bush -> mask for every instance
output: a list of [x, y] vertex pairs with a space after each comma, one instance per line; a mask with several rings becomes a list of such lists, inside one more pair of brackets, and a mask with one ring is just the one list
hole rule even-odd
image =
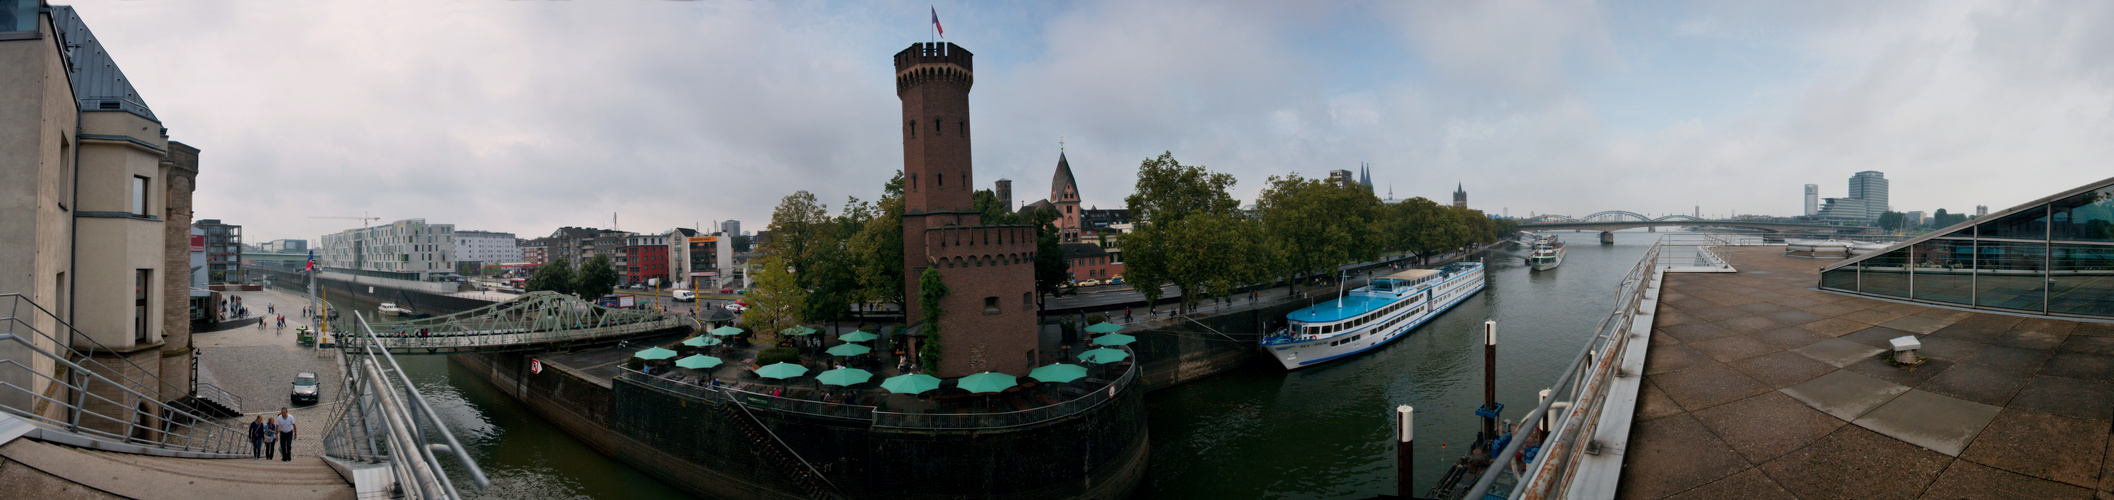
[[765, 366], [781, 362], [796, 362], [798, 358], [798, 350], [793, 347], [774, 347], [763, 350], [758, 354], [757, 361], [757, 366]]
[[1086, 317], [1086, 323], [1090, 325], [1102, 323], [1107, 321], [1106, 315], [1096, 313], [1095, 314], [1091, 314]]
[[626, 368], [636, 371], [643, 371], [645, 364], [645, 360], [634, 357], [627, 360], [625, 363]]

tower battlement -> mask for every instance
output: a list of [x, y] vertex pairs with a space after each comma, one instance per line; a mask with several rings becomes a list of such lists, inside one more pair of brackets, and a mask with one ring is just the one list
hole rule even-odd
[[945, 264], [955, 262], [970, 267], [1024, 263], [1032, 263], [1037, 246], [1036, 227], [1023, 225], [950, 227], [926, 229], [924, 233], [925, 246], [928, 262], [947, 267], [957, 267]]
[[920, 84], [933, 83], [959, 85], [965, 89], [973, 85], [973, 54], [951, 43], [932, 43], [914, 44], [895, 56], [897, 90], [899, 95]]

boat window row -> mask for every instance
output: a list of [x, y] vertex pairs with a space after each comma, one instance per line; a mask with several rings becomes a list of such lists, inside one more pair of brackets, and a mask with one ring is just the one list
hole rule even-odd
[[1354, 329], [1369, 323], [1408, 306], [1414, 305], [1416, 299], [1394, 302], [1389, 305], [1367, 313], [1355, 319], [1335, 324], [1318, 326], [1308, 326], [1303, 329], [1304, 333], [1314, 335], [1332, 333]]

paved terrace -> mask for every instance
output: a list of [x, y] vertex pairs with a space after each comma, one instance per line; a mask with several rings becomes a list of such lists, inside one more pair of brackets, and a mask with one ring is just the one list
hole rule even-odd
[[[1619, 493], [1623, 498], [2114, 498], [2114, 468], [2108, 433], [2114, 417], [2114, 324], [2043, 319], [1906, 304], [1816, 291], [1817, 268], [1832, 261], [1785, 257], [1781, 247], [1721, 248], [1738, 273], [1668, 275], [1652, 336], [1637, 415], [1629, 441]], [[1908, 335], [1920, 338], [1927, 361], [1911, 369], [1885, 363], [1888, 339]]]

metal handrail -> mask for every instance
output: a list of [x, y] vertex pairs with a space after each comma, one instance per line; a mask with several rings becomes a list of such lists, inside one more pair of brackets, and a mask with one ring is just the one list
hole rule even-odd
[[[686, 324], [683, 317], [674, 314], [604, 307], [564, 295], [539, 290], [511, 300], [438, 317], [375, 323], [367, 327], [375, 332], [371, 337], [357, 336], [339, 344], [346, 349], [362, 348], [357, 343], [373, 338], [386, 349], [399, 352], [456, 352], [469, 350], [486, 351], [551, 343], [580, 341], [622, 336], [678, 327]], [[350, 330], [350, 320], [339, 322], [338, 330]]]
[[[1595, 397], [1593, 393], [1605, 387], [1603, 375], [1612, 375], [1607, 368], [1615, 364], [1613, 355], [1626, 347], [1629, 336], [1622, 333], [1628, 330], [1658, 265], [1657, 261], [1666, 242], [1663, 237], [1651, 247], [1618, 287], [1618, 303], [1610, 313], [1602, 318], [1595, 329], [1596, 335], [1571, 359], [1571, 363], [1548, 388], [1553, 395], [1571, 387], [1580, 393], [1579, 398]], [[1464, 498], [1482, 499], [1502, 473], [1529, 440], [1516, 437], [1500, 452], [1492, 456], [1493, 461]], [[1543, 443], [1544, 451], [1536, 461], [1542, 466], [1563, 459], [1553, 455], [1565, 455], [1572, 448], [1567, 440], [1574, 439], [1576, 432], [1565, 432], [1579, 425], [1578, 410], [1567, 412], [1562, 428]], [[1546, 398], [1519, 421], [1524, 428], [1539, 421], [1558, 398]], [[1591, 383], [1579, 385], [1581, 376], [1592, 377]], [[1572, 408], [1580, 408], [1579, 403], [1574, 401]]]
[[[75, 341], [87, 341], [93, 351], [113, 352], [19, 293], [0, 294], [0, 300], [13, 299], [7, 318], [0, 318], [0, 342], [13, 342], [24, 357], [0, 359], [0, 371], [20, 371], [31, 381], [27, 387], [0, 380], [0, 410], [19, 416], [49, 430], [75, 437], [68, 444], [131, 453], [192, 458], [245, 458], [247, 433], [216, 422], [192, 409], [173, 404], [172, 394], [189, 396], [186, 391], [168, 391], [176, 388], [131, 361], [120, 359], [132, 369], [114, 368], [73, 347]], [[64, 340], [37, 327], [37, 320], [47, 320], [68, 338]], [[37, 357], [50, 362], [48, 367], [38, 368]], [[58, 435], [47, 435], [51, 439], [69, 439]], [[24, 317], [24, 305], [33, 315]], [[104, 412], [97, 407], [117, 409]]]
[[325, 437], [326, 455], [340, 459], [370, 461], [387, 460], [394, 478], [407, 497], [453, 499], [462, 498], [434, 451], [450, 453], [462, 464], [479, 489], [488, 487], [490, 482], [475, 460], [434, 411], [388, 350], [384, 348], [363, 314], [354, 313], [355, 325], [344, 352], [347, 376], [346, 401]]

